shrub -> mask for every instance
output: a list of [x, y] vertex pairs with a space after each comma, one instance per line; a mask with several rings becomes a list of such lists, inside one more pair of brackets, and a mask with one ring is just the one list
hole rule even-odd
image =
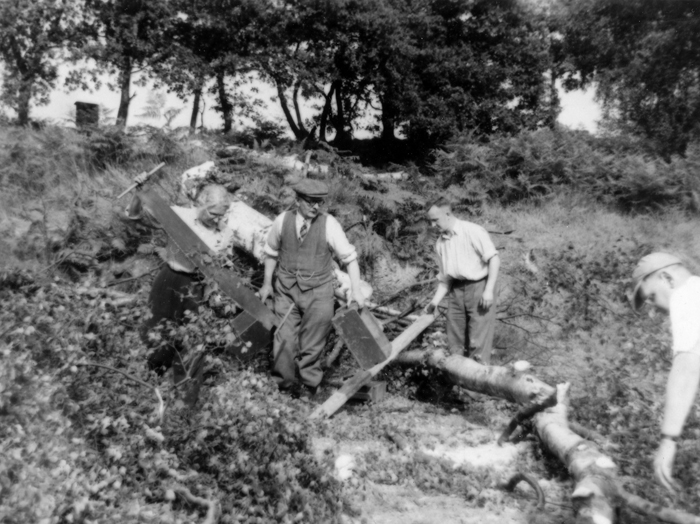
[[476, 142], [468, 135], [463, 136], [443, 151], [437, 151], [432, 170], [441, 180], [445, 188], [454, 184], [463, 186], [473, 203], [483, 203], [487, 198], [506, 204], [522, 200], [540, 198], [561, 189], [571, 189], [629, 212], [645, 212], [671, 207], [700, 212], [700, 178], [697, 173], [700, 166], [700, 151], [691, 148], [685, 158], [675, 157], [669, 162], [644, 150], [642, 145], [630, 140], [608, 137], [598, 138], [582, 131], [541, 129], [536, 131], [525, 131], [516, 136], [494, 137], [487, 143]]

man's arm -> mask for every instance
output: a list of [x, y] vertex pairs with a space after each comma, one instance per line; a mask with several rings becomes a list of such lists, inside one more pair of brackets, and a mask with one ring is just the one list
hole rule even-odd
[[449, 283], [444, 280], [440, 280], [433, 298], [424, 309], [424, 313], [435, 313], [437, 308], [439, 304], [444, 298], [447, 294], [449, 290]]
[[277, 263], [277, 258], [270, 256], [266, 256], [264, 263], [264, 279], [263, 284], [259, 290], [258, 293], [263, 304], [269, 296], [270, 298], [273, 294], [272, 280]]
[[[700, 352], [681, 352], [675, 354], [671, 371], [668, 378], [666, 393], [664, 415], [661, 429], [662, 439], [654, 460], [654, 472], [658, 481], [670, 491], [675, 491], [675, 482], [672, 477], [672, 471], [676, 450], [676, 442], [670, 438], [680, 436], [690, 410], [693, 406], [700, 379]], [[695, 349], [700, 351], [700, 341]]]
[[350, 279], [353, 298], [361, 309], [365, 304], [365, 298], [361, 291], [361, 282], [359, 266], [357, 259], [353, 259], [352, 261], [348, 262], [346, 267]]
[[495, 287], [500, 267], [500, 258], [498, 254], [496, 254], [490, 258], [488, 264], [488, 275], [483, 294], [479, 304], [483, 308], [487, 310], [493, 305], [494, 299]]
[[360, 308], [364, 307], [365, 302], [365, 298], [361, 290], [361, 280], [359, 266], [356, 249], [349, 241], [339, 222], [332, 215], [327, 215], [326, 222], [326, 240], [330, 248], [340, 263], [345, 266], [350, 280], [352, 294], [352, 298], [357, 302]]
[[269, 232], [264, 251], [265, 255], [264, 262], [264, 280], [262, 285], [258, 292], [262, 302], [264, 303], [268, 297], [273, 296], [273, 290], [272, 283], [273, 277], [278, 261], [278, 255], [280, 247], [281, 237], [281, 230], [284, 216], [284, 212], [274, 220]]

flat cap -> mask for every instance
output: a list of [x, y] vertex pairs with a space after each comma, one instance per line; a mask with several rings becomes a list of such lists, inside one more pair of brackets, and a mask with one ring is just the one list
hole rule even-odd
[[324, 198], [329, 194], [328, 186], [325, 182], [318, 180], [305, 178], [292, 186], [292, 188], [297, 194], [311, 198]]
[[656, 271], [674, 265], [684, 263], [677, 257], [668, 253], [656, 252], [645, 256], [641, 259], [635, 268], [632, 275], [634, 284], [633, 299], [633, 306], [635, 311], [640, 309], [644, 302], [639, 295], [639, 290], [642, 283], [647, 277]]

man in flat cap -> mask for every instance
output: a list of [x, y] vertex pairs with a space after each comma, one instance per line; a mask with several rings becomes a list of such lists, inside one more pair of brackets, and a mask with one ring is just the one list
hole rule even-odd
[[276, 271], [274, 290], [275, 303], [274, 308], [280, 324], [274, 339], [272, 376], [282, 390], [289, 390], [295, 385], [297, 365], [304, 390], [302, 395], [308, 398], [314, 395], [322, 378], [320, 357], [331, 327], [334, 299], [332, 255], [342, 264], [346, 265], [351, 283], [352, 296], [361, 308], [364, 304], [364, 296], [360, 289], [360, 276], [356, 250], [348, 241], [343, 229], [334, 217], [319, 211], [329, 190], [323, 181], [304, 179], [292, 187], [296, 193], [296, 210], [282, 213], [274, 220], [267, 239], [264, 282], [258, 293], [263, 301], [273, 294], [273, 275]]
[[672, 470], [677, 448], [677, 443], [688, 415], [693, 405], [700, 379], [700, 277], [692, 275], [679, 258], [671, 254], [656, 252], [641, 258], [633, 273], [634, 288], [633, 297], [633, 306], [636, 312], [646, 303], [670, 316], [671, 330], [673, 341], [673, 364], [667, 383], [664, 413], [661, 429], [661, 441], [654, 460], [654, 473], [657, 480], [672, 493], [678, 487], [672, 477]]

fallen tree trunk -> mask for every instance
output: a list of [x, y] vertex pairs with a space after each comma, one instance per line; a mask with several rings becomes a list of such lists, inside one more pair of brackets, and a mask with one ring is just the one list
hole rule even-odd
[[575, 483], [572, 499], [578, 524], [611, 524], [615, 521], [616, 511], [621, 504], [636, 512], [655, 517], [666, 522], [677, 524], [700, 524], [700, 517], [654, 504], [637, 496], [627, 493], [621, 485], [617, 475], [618, 469], [614, 461], [602, 452], [597, 444], [578, 435], [569, 427], [568, 414], [569, 405], [568, 396], [569, 384], [561, 384], [554, 388], [534, 377], [503, 366], [485, 366], [471, 359], [457, 355], [449, 355], [441, 350], [411, 351], [398, 356], [397, 362], [410, 365], [425, 364], [443, 371], [456, 384], [466, 389], [511, 401], [523, 405], [530, 405], [545, 402], [556, 391], [556, 404], [534, 415], [535, 428], [544, 446], [566, 466]]

